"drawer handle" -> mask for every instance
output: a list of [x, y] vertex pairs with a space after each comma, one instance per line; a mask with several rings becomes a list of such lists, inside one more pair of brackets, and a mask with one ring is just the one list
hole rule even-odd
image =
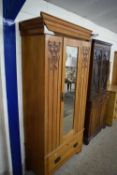
[[76, 142], [73, 146], [75, 149], [78, 145], [78, 142]]
[[59, 157], [57, 157], [54, 161], [55, 164], [57, 164], [61, 159], [60, 155]]

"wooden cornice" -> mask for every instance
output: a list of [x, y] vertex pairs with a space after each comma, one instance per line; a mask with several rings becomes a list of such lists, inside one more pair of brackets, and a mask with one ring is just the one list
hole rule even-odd
[[92, 42], [97, 44], [101, 44], [102, 46], [102, 44], [108, 46], [106, 45], [111, 46], [112, 46], [112, 44], [107, 42], [95, 39], [93, 39]]
[[41, 16], [33, 19], [21, 22], [20, 22], [19, 26], [20, 26], [21, 35], [35, 35], [44, 33], [44, 26], [46, 26], [48, 30], [60, 35], [63, 35], [71, 37], [78, 38], [84, 40], [90, 40], [92, 32], [92, 31], [87, 29], [71, 23], [56, 17], [50, 15], [46, 13], [41, 12]]

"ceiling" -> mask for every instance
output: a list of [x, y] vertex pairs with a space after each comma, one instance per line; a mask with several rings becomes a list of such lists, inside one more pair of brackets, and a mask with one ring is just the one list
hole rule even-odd
[[116, 33], [117, 33], [117, 0], [46, 0], [46, 1], [54, 4], [65, 9], [75, 13], [94, 22]]

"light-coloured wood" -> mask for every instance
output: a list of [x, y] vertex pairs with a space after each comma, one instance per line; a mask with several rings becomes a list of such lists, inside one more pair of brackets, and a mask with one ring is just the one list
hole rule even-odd
[[73, 149], [75, 150], [71, 149], [70, 148], [69, 152], [67, 152], [66, 156], [65, 156], [63, 161], [61, 163], [60, 161], [60, 165], [59, 163], [57, 167], [54, 167], [56, 168], [49, 172], [51, 174], [49, 175], [53, 175], [56, 170], [63, 165], [66, 161], [70, 159], [71, 156], [80, 152], [81, 152], [82, 148], [82, 145], [79, 145], [77, 148], [77, 150]]
[[110, 126], [112, 126], [114, 118], [115, 119], [117, 119], [117, 86], [113, 85], [109, 85], [107, 89], [107, 92], [109, 97], [107, 102], [105, 116], [106, 120], [106, 124]]
[[33, 19], [32, 20], [28, 20], [24, 22], [21, 22], [20, 25], [21, 34], [24, 35], [36, 35], [41, 33], [41, 34], [45, 32], [44, 29], [44, 25], [46, 26], [48, 30], [53, 32], [57, 34], [68, 36], [74, 38], [76, 38], [84, 40], [90, 40], [92, 33], [92, 31], [77, 25], [71, 23], [61, 19], [48, 14], [43, 12], [41, 12], [41, 16]]
[[[62, 93], [64, 93], [64, 89], [65, 83], [64, 84], [65, 79], [65, 68], [66, 52], [66, 47], [68, 46], [78, 48], [78, 54], [77, 58], [78, 56], [77, 60], [78, 58], [77, 64], [79, 64], [79, 60], [81, 47], [81, 41], [76, 40], [74, 39], [64, 38], [64, 45], [63, 56], [62, 71], [62, 77], [64, 77], [62, 80]], [[61, 101], [61, 143], [62, 143], [68, 139], [69, 137], [73, 137], [73, 136], [76, 132], [74, 125], [72, 129], [68, 134], [64, 135], [63, 131], [64, 132], [63, 126], [64, 114], [64, 101]], [[79, 107], [75, 108], [75, 106], [77, 102], [77, 95], [75, 98], [74, 113], [73, 119], [74, 121], [73, 120], [74, 124], [76, 122], [75, 119], [76, 121], [75, 110], [77, 110], [78, 108]], [[77, 71], [77, 78], [79, 74], [79, 68]], [[78, 90], [77, 88], [77, 84], [76, 86], [76, 96], [77, 94]], [[78, 68], [78, 65], [77, 66]]]
[[[60, 115], [60, 104], [61, 86], [61, 76], [62, 58], [62, 50], [63, 46], [62, 39], [61, 37], [46, 35], [45, 40], [46, 40], [45, 47], [45, 65], [46, 65], [45, 69], [46, 73], [45, 78], [45, 85], [46, 89], [45, 94], [45, 101], [46, 115], [45, 113], [46, 119], [46, 137], [48, 141], [46, 141], [47, 148], [46, 149], [46, 154], [50, 153], [51, 151], [57, 147], [60, 143], [59, 135], [60, 121], [59, 117]], [[51, 56], [52, 58], [51, 53], [48, 48], [48, 45], [49, 41], [51, 45], [51, 43], [56, 42], [56, 44], [60, 44], [59, 57], [57, 64], [57, 68], [53, 69], [51, 66], [51, 61], [52, 63]]]
[[47, 27], [50, 31], [54, 31], [55, 33], [59, 33], [73, 37], [83, 39], [89, 40], [91, 36], [92, 31], [84, 28], [77, 25], [75, 25], [69, 22], [67, 22], [56, 17], [54, 17], [45, 13], [41, 13], [41, 15]]
[[[87, 92], [88, 82], [89, 72], [90, 58], [91, 44], [92, 43], [88, 42], [83, 41], [82, 44], [81, 53], [81, 57], [79, 58], [80, 63], [78, 68], [80, 71], [79, 76], [77, 82], [78, 89], [77, 100], [78, 100], [76, 104], [78, 105], [75, 107], [78, 108], [77, 106], [79, 106], [79, 111], [77, 114], [76, 120], [77, 119], [76, 123], [76, 127], [77, 131], [80, 131], [84, 125], [85, 111], [86, 104]], [[80, 117], [81, 115], [81, 119]], [[83, 88], [84, 87], [86, 88]]]
[[[44, 99], [45, 93], [44, 95], [45, 87], [44, 76], [45, 64], [45, 60], [40, 58], [44, 58], [45, 51], [44, 44], [45, 46], [45, 41], [44, 36], [27, 36], [22, 38], [22, 55], [23, 83], [23, 94], [24, 114], [24, 120], [25, 140], [25, 145], [26, 159], [27, 169], [35, 169], [35, 173], [40, 174], [38, 173], [44, 174], [44, 160], [43, 162], [44, 154], [44, 135], [45, 121], [41, 119], [44, 118], [45, 108], [44, 103], [45, 103]], [[38, 165], [39, 165], [43, 168], [40, 170]], [[39, 69], [39, 65], [41, 65], [41, 69]], [[40, 45], [42, 46], [40, 49]], [[36, 50], [36, 52], [33, 51]], [[38, 96], [39, 98], [36, 97]]]
[[107, 87], [107, 91], [113, 92], [117, 92], [117, 85], [108, 85]]
[[[69, 157], [75, 153], [80, 152], [77, 150], [81, 150], [82, 146], [83, 131], [80, 132], [72, 137], [73, 138], [69, 138], [67, 141], [62, 144], [64, 145], [62, 145], [51, 153], [51, 155], [49, 155], [46, 159], [46, 163], [48, 167], [49, 172], [53, 172], [53, 170], [55, 170], [63, 164], [65, 160], [69, 158]], [[57, 160], [59, 161], [56, 161]]]
[[[86, 98], [87, 93], [88, 77], [89, 70], [90, 56], [90, 52], [91, 44], [90, 42], [80, 41], [74, 39], [64, 38], [64, 45], [63, 60], [63, 64], [62, 73], [63, 71], [62, 77], [66, 77], [65, 76], [65, 68], [66, 52], [66, 48], [67, 46], [74, 47], [78, 49], [77, 62], [77, 78], [76, 89], [75, 100], [74, 109], [73, 124], [73, 128], [70, 132], [65, 135], [64, 135], [63, 131], [64, 107], [64, 101], [61, 101], [61, 143], [62, 143], [68, 139], [70, 137], [74, 137], [72, 136], [78, 132], [80, 132], [83, 128], [84, 130], [84, 118], [85, 114]], [[64, 78], [62, 80], [62, 91], [64, 94]], [[86, 88], [83, 88], [84, 87]]]
[[[82, 144], [84, 128], [84, 115], [86, 102], [86, 98], [88, 79], [89, 70], [90, 54], [90, 42], [86, 41], [78, 40], [77, 38], [88, 40], [91, 35], [91, 31], [64, 21], [46, 14], [42, 13], [40, 18], [38, 18], [20, 23], [20, 28], [22, 39], [22, 53], [23, 75], [23, 90], [24, 112], [25, 143], [26, 161], [26, 168], [33, 171], [37, 175], [50, 175], [58, 168], [68, 159], [74, 154], [80, 152], [82, 148]], [[73, 127], [70, 132], [66, 135], [64, 135], [63, 130], [63, 116], [64, 106], [63, 102], [61, 98], [61, 94], [64, 88], [65, 74], [65, 70], [66, 46], [77, 47], [78, 49], [78, 60], [77, 64], [78, 68], [77, 75], [74, 114], [74, 118]], [[55, 33], [52, 35], [48, 34], [44, 34], [44, 27], [46, 26]], [[66, 36], [72, 37], [73, 35], [69, 33], [75, 33], [72, 39]], [[58, 34], [58, 28], [60, 32]]]
[[108, 92], [109, 98], [109, 99], [107, 103], [105, 115], [106, 117], [106, 124], [111, 126], [113, 122], [114, 116], [114, 111], [115, 97], [115, 93], [111, 92]]
[[113, 68], [112, 79], [112, 83], [110, 84], [115, 85], [117, 85], [117, 52], [115, 52], [114, 57]]

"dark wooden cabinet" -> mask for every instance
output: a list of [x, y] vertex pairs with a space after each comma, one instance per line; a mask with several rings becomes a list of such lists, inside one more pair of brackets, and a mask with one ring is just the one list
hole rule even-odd
[[33, 171], [37, 175], [50, 175], [68, 159], [74, 154], [80, 152], [82, 148], [83, 135], [84, 129], [84, 119], [88, 81], [90, 59], [91, 41], [90, 43], [91, 31], [65, 21], [42, 12], [40, 17], [26, 21], [20, 23], [20, 28], [22, 39], [22, 53], [23, 87], [24, 118], [25, 140], [26, 164], [26, 168]]
[[87, 100], [86, 110], [85, 117], [85, 123], [84, 140], [85, 144], [88, 144], [92, 137], [94, 137], [105, 125], [105, 111], [107, 99], [108, 97], [106, 92], [107, 82], [109, 77], [109, 73], [110, 53], [111, 44], [107, 43], [97, 40], [93, 40], [92, 43], [92, 47], [90, 64], [89, 79], [88, 87]]

